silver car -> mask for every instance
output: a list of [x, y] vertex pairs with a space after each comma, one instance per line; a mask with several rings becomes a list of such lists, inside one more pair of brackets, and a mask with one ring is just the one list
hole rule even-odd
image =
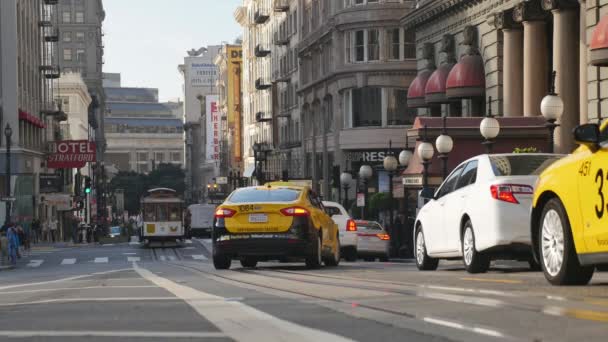
[[389, 261], [390, 236], [386, 231], [378, 222], [372, 221], [357, 220], [355, 221], [357, 228], [358, 241], [357, 250], [358, 256], [367, 261], [374, 261], [377, 257], [381, 261]]

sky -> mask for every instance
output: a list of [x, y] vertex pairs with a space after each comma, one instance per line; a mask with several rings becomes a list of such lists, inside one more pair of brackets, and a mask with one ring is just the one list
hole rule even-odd
[[235, 9], [242, 4], [241, 0], [103, 0], [106, 16], [103, 26], [105, 33], [105, 59], [104, 72], [121, 73], [122, 86], [159, 88], [159, 96], [162, 101], [173, 100], [182, 97], [182, 79], [177, 66], [182, 63], [187, 50], [203, 46], [219, 44], [223, 42], [233, 43], [236, 38], [242, 35], [242, 28], [234, 19], [233, 14]]

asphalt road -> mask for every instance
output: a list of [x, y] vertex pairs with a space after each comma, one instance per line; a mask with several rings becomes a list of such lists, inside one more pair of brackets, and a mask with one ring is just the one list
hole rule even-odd
[[606, 341], [608, 337], [608, 273], [596, 274], [591, 285], [582, 287], [550, 287], [541, 273], [528, 271], [524, 264], [495, 264], [488, 274], [468, 275], [457, 262], [442, 263], [436, 272], [418, 272], [413, 263], [343, 262], [339, 267], [308, 270], [298, 263], [262, 263], [255, 269], [244, 269], [235, 261], [230, 271], [216, 271], [208, 259], [210, 247], [207, 241], [197, 240], [182, 246], [144, 249], [136, 245], [126, 244], [35, 249], [31, 256], [21, 259], [17, 270], [0, 270], [0, 340], [41, 341], [281, 341]]

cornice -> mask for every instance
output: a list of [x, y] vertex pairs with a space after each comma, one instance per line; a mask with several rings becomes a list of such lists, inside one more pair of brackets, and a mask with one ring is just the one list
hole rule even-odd
[[421, 7], [408, 14], [401, 19], [401, 25], [407, 29], [426, 23], [440, 17], [444, 17], [462, 9], [468, 7], [472, 7], [482, 2], [484, 0], [437, 0], [426, 3]]

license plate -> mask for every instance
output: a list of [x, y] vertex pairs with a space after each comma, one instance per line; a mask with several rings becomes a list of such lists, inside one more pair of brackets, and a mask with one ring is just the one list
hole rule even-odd
[[252, 223], [264, 223], [268, 222], [268, 216], [265, 214], [250, 214], [249, 217], [249, 222]]

